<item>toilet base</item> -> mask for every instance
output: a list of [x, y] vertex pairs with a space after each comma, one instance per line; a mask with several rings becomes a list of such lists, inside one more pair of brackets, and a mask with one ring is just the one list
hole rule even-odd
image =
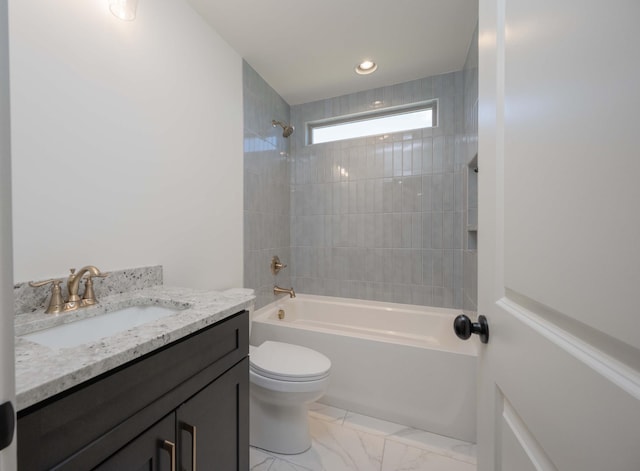
[[301, 404], [294, 406], [269, 403], [255, 399], [253, 395], [250, 395], [250, 445], [271, 452], [283, 454], [297, 454], [302, 453], [311, 447], [311, 438], [309, 430], [307, 404]]

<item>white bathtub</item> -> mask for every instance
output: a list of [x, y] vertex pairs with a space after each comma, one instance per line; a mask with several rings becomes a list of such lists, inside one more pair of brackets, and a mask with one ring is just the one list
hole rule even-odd
[[[320, 402], [337, 407], [470, 442], [475, 442], [477, 341], [472, 340], [465, 342], [456, 337], [452, 329], [453, 319], [461, 312], [457, 310], [307, 295], [298, 295], [295, 299], [283, 298], [252, 313], [251, 344], [258, 345], [269, 339], [301, 345], [317, 350], [330, 358], [332, 363], [329, 390]], [[278, 320], [278, 309], [286, 311], [284, 319]]]

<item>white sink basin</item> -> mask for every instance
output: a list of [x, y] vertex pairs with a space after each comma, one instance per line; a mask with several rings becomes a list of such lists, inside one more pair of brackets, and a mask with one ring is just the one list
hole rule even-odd
[[57, 326], [22, 336], [21, 337], [48, 347], [57, 348], [73, 347], [104, 338], [140, 325], [166, 317], [179, 311], [180, 309], [151, 305], [144, 306], [134, 306]]

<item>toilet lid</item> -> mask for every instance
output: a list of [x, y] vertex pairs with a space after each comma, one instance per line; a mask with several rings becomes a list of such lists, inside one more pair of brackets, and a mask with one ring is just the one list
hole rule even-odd
[[284, 381], [311, 381], [328, 377], [331, 361], [324, 355], [309, 348], [280, 342], [266, 341], [258, 347], [250, 349], [250, 368], [256, 373], [269, 378]]

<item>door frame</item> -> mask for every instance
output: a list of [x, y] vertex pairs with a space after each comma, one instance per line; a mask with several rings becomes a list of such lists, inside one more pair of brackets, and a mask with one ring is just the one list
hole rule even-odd
[[[12, 239], [11, 196], [11, 167], [10, 122], [9, 63], [8, 0], [0, 0], [0, 404], [9, 401], [15, 405], [14, 348], [13, 264]], [[14, 432], [13, 442], [4, 450], [0, 451], [0, 471], [11, 471], [17, 469], [16, 456], [16, 440]]]

